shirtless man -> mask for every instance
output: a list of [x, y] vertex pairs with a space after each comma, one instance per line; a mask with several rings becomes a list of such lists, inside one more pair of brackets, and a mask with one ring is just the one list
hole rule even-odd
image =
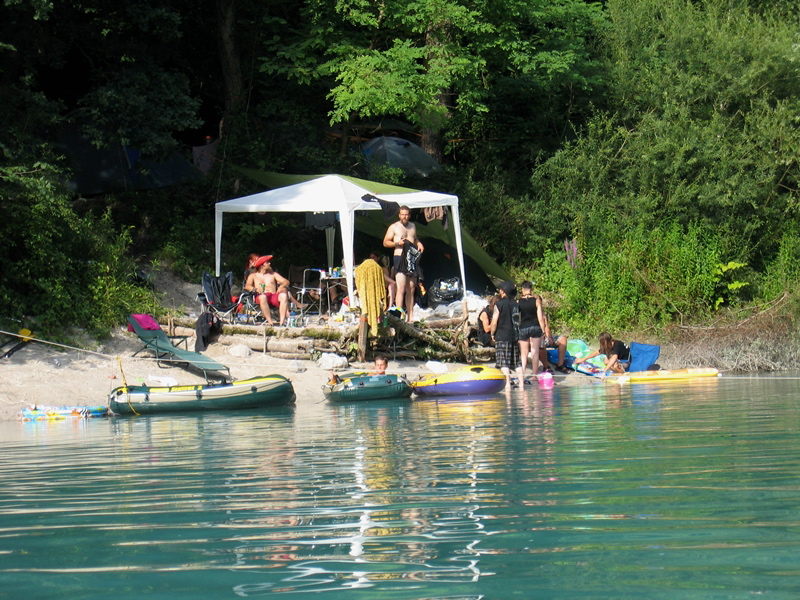
[[289, 311], [288, 280], [272, 270], [270, 262], [272, 255], [260, 257], [254, 264], [255, 271], [249, 275], [245, 284], [245, 290], [257, 292], [257, 300], [268, 325], [274, 325], [269, 307], [277, 307], [279, 311], [279, 325], [283, 326], [286, 322]]
[[416, 247], [420, 253], [424, 252], [424, 247], [417, 237], [415, 224], [409, 222], [410, 210], [408, 206], [401, 206], [398, 214], [399, 220], [388, 228], [383, 241], [383, 246], [387, 248], [393, 248], [393, 271], [396, 281], [396, 292], [395, 305], [400, 308], [405, 308], [407, 322], [413, 322], [414, 293], [417, 280], [416, 276], [410, 276], [398, 271], [405, 241], [407, 240]]

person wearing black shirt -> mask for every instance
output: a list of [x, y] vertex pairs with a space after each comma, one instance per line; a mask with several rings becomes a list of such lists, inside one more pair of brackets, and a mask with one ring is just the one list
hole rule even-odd
[[514, 369], [517, 374], [518, 380], [522, 384], [523, 376], [521, 366], [519, 343], [519, 308], [515, 299], [516, 288], [513, 282], [505, 281], [499, 285], [500, 300], [496, 302], [491, 325], [492, 341], [494, 341], [496, 352], [496, 367], [502, 371], [506, 378], [506, 387], [509, 388], [517, 383], [511, 381], [511, 370]]
[[624, 373], [628, 365], [630, 358], [630, 352], [628, 347], [620, 341], [614, 340], [609, 332], [602, 332], [599, 337], [600, 349], [591, 353], [584, 357], [575, 359], [573, 364], [579, 364], [600, 354], [604, 354], [605, 370], [620, 374]]

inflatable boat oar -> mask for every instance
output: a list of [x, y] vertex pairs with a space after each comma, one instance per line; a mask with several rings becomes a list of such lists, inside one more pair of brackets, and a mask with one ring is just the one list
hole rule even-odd
[[22, 329], [17, 333], [21, 339], [18, 343], [13, 346], [0, 357], [0, 359], [4, 359], [9, 357], [26, 344], [32, 339], [32, 332], [27, 329]]

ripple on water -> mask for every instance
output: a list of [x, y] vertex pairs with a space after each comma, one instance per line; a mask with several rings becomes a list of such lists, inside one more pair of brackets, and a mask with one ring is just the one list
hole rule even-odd
[[386, 598], [464, 598], [503, 597], [735, 597], [764, 593], [789, 599], [800, 592], [796, 570], [800, 450], [797, 440], [797, 379], [720, 379], [698, 385], [599, 385], [523, 390], [481, 401], [382, 402], [368, 405], [308, 405], [303, 411], [117, 419], [19, 425], [0, 445], [0, 597], [70, 598], [130, 597], [144, 593], [174, 597], [252, 597], [313, 592], [335, 597], [371, 588]]

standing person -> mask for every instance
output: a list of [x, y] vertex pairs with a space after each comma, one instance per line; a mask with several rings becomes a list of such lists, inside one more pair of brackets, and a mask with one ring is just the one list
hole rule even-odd
[[398, 213], [399, 220], [393, 224], [387, 229], [383, 242], [384, 247], [393, 249], [393, 272], [397, 287], [395, 306], [406, 309], [406, 322], [413, 322], [413, 316], [414, 298], [416, 286], [416, 261], [424, 250], [422, 243], [418, 240], [415, 225], [409, 221], [410, 217], [410, 210], [408, 206], [401, 206]]
[[495, 303], [491, 327], [492, 339], [495, 343], [496, 353], [496, 365], [505, 375], [507, 388], [512, 386], [510, 371], [514, 368], [518, 377], [518, 381], [522, 381], [523, 374], [521, 368], [519, 340], [519, 308], [515, 298], [517, 289], [512, 281], [505, 281], [499, 285], [500, 300]]
[[478, 319], [478, 340], [484, 347], [488, 347], [492, 345], [491, 323], [495, 304], [500, 298], [497, 294], [487, 297], [487, 304], [479, 314]]
[[274, 325], [269, 307], [277, 307], [279, 311], [279, 326], [285, 325], [288, 317], [289, 297], [288, 293], [289, 281], [271, 268], [271, 255], [259, 257], [254, 264], [256, 271], [249, 275], [244, 287], [248, 291], [254, 291], [258, 294], [256, 298], [268, 325]]
[[626, 369], [626, 365], [621, 364], [620, 361], [630, 361], [630, 352], [628, 347], [621, 341], [614, 340], [610, 333], [604, 332], [599, 335], [600, 349], [591, 353], [584, 357], [575, 359], [573, 364], [579, 364], [601, 354], [605, 354], [604, 362], [606, 372], [610, 370], [618, 374], [623, 374]]
[[521, 366], [523, 377], [527, 368], [528, 356], [531, 352], [531, 368], [533, 376], [537, 375], [539, 365], [541, 340], [543, 335], [542, 325], [545, 321], [542, 306], [542, 301], [540, 297], [532, 294], [532, 282], [524, 281], [521, 285], [522, 294], [518, 302], [520, 319], [519, 326], [519, 341], [521, 361]]

